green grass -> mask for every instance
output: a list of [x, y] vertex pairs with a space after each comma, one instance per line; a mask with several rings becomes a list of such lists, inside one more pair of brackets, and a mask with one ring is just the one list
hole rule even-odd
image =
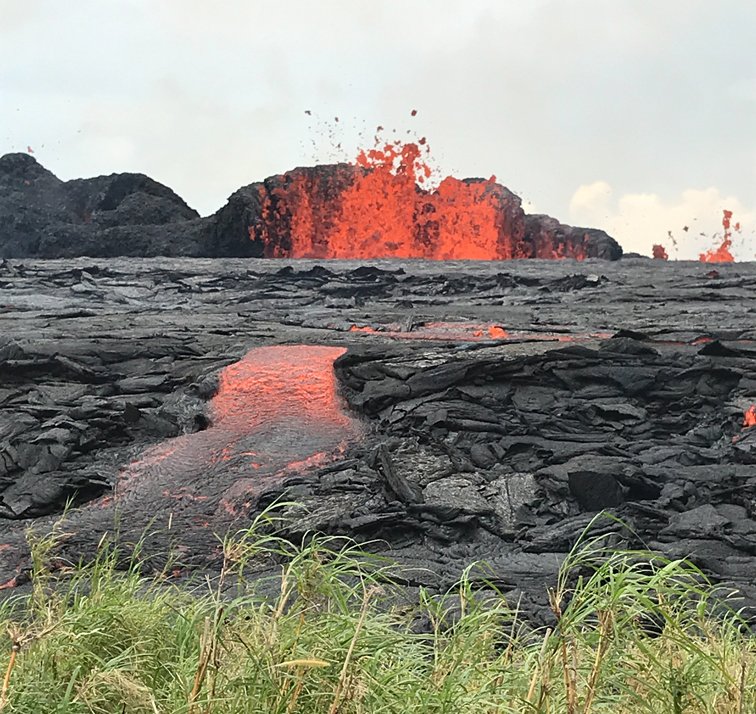
[[[749, 714], [756, 712], [756, 642], [743, 623], [697, 569], [683, 561], [665, 561], [649, 553], [609, 550], [607, 541], [586, 535], [569, 556], [550, 596], [556, 627], [540, 631], [526, 626], [513, 604], [466, 573], [455, 588], [443, 597], [421, 592], [417, 605], [402, 606], [392, 583], [397, 567], [378, 561], [342, 539], [313, 536], [297, 548], [271, 534], [270, 513], [250, 529], [224, 541], [225, 566], [219, 579], [192, 590], [173, 586], [165, 575], [142, 577], [137, 555], [126, 570], [120, 569], [118, 549], [103, 542], [94, 563], [51, 569], [56, 534], [33, 540], [34, 565], [33, 594], [0, 605], [0, 632], [8, 634], [0, 650], [1, 710], [5, 712], [222, 714], [231, 713], [406, 713], [583, 712], [642, 713], [707, 712]], [[256, 596], [253, 572], [263, 566], [277, 568], [275, 596]], [[431, 623], [418, 634], [416, 622]]]

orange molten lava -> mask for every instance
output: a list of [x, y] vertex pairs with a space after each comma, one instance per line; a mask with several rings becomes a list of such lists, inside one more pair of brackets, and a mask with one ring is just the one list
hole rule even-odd
[[[602, 332], [571, 334], [552, 332], [508, 331], [498, 325], [484, 325], [466, 322], [429, 322], [419, 325], [408, 331], [397, 323], [388, 323], [375, 327], [367, 325], [353, 325], [349, 327], [349, 332], [383, 336], [390, 339], [463, 342], [476, 342], [484, 340], [499, 340], [536, 341], [544, 340], [566, 342], [579, 342], [599, 339], [603, 340], [612, 337], [612, 333]], [[701, 338], [710, 341], [712, 338]]]
[[341, 167], [340, 186], [328, 187], [325, 197], [318, 183], [322, 178], [305, 173], [291, 174], [285, 185], [273, 188], [271, 197], [263, 196], [263, 215], [266, 220], [286, 218], [289, 222], [289, 235], [286, 246], [274, 241], [263, 231], [264, 255], [269, 257], [360, 259], [383, 258], [420, 258], [440, 260], [467, 259], [505, 259], [528, 256], [522, 244], [524, 229], [502, 208], [508, 205], [519, 208], [519, 201], [491, 178], [462, 181], [452, 177], [446, 177], [434, 191], [425, 191], [418, 186], [431, 177], [431, 169], [422, 157], [425, 139], [416, 143], [390, 143], [359, 154], [356, 167]]
[[[699, 261], [704, 262], [718, 263], [727, 262], [734, 262], [734, 258], [730, 250], [732, 243], [732, 232], [731, 227], [732, 211], [724, 209], [723, 213], [722, 224], [724, 230], [723, 241], [721, 245], [715, 249], [711, 249], [699, 255]], [[739, 230], [739, 224], [735, 224], [735, 230]]]
[[179, 501], [185, 509], [190, 504], [203, 504], [203, 512], [209, 513], [218, 508], [227, 513], [234, 511], [236, 500], [244, 500], [259, 487], [261, 480], [319, 465], [337, 457], [362, 433], [362, 426], [342, 408], [332, 362], [346, 351], [339, 347], [289, 345], [256, 348], [247, 353], [239, 362], [229, 365], [220, 373], [218, 390], [210, 405], [212, 424], [206, 430], [177, 437], [146, 451], [139, 460], [129, 466], [119, 482], [119, 497], [163, 505], [171, 512]]
[[668, 261], [668, 255], [666, 249], [662, 245], [658, 244], [654, 244], [652, 247], [652, 255], [654, 259]]
[[352, 431], [354, 421], [342, 408], [338, 396], [336, 379], [332, 366], [334, 360], [345, 352], [345, 348], [312, 346], [270, 346], [251, 350], [242, 360], [228, 366], [221, 372], [218, 390], [211, 404], [213, 428], [246, 433], [263, 425], [268, 426], [293, 421], [299, 424], [317, 424], [319, 429]]
[[[487, 328], [486, 332], [488, 336], [492, 339], [505, 339], [509, 337], [508, 333], [504, 329], [496, 325], [492, 325]], [[473, 332], [473, 336], [478, 337], [482, 337], [484, 334], [482, 330], [476, 330]]]
[[383, 325], [380, 330], [368, 325], [351, 325], [348, 331], [356, 333], [377, 334], [396, 339], [453, 341], [477, 341], [483, 339], [503, 340], [510, 337], [509, 332], [497, 325], [484, 326], [468, 323], [430, 322], [418, 326], [411, 331], [403, 330], [401, 326], [395, 323]]
[[752, 405], [744, 414], [743, 427], [748, 428], [752, 427], [756, 427], [756, 405]]

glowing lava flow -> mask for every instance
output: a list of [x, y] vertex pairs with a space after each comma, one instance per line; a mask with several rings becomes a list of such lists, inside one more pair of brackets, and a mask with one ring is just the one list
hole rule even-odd
[[756, 427], [756, 405], [751, 405], [749, 409], [745, 411], [744, 416], [743, 427], [746, 428]]
[[254, 349], [238, 362], [230, 365], [221, 372], [218, 390], [211, 403], [211, 414], [214, 428], [234, 433], [244, 434], [261, 429], [278, 429], [283, 422], [315, 426], [320, 430], [339, 434], [350, 429], [354, 421], [341, 408], [332, 366], [335, 359], [345, 353], [344, 347], [292, 346], [273, 346]]
[[220, 373], [218, 390], [210, 405], [211, 426], [203, 431], [178, 437], [149, 450], [127, 469], [118, 487], [119, 499], [142, 500], [152, 508], [181, 509], [211, 517], [218, 506], [227, 515], [238, 515], [261, 490], [261, 485], [289, 472], [298, 472], [336, 457], [361, 434], [361, 424], [342, 409], [332, 362], [346, 351], [337, 347], [295, 345], [264, 347], [251, 350], [242, 360], [227, 367]]
[[379, 329], [365, 325], [351, 325], [348, 331], [356, 333], [378, 334], [397, 339], [452, 341], [472, 342], [482, 340], [504, 340], [509, 337], [509, 333], [498, 325], [480, 325], [471, 323], [430, 322], [418, 326], [411, 331], [404, 330], [397, 324], [388, 324]]

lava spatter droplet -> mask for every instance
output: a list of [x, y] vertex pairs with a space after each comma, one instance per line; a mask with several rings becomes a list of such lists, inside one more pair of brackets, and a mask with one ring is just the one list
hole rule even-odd
[[669, 258], [668, 254], [666, 250], [662, 245], [658, 244], [654, 244], [652, 248], [652, 257], [656, 260], [660, 260], [667, 261]]

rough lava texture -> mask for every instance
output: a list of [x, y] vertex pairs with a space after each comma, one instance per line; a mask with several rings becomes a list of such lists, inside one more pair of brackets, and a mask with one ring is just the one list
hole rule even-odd
[[[212, 216], [202, 218], [172, 190], [142, 174], [118, 174], [62, 182], [29, 155], [17, 153], [0, 157], [0, 257], [105, 257], [122, 256], [285, 257], [412, 257], [442, 259], [465, 258], [569, 257], [618, 259], [623, 254], [620, 246], [603, 231], [568, 227], [547, 216], [525, 216], [519, 198], [498, 183], [477, 179], [445, 179], [434, 193], [418, 188], [411, 177], [391, 177], [387, 183], [384, 175], [347, 163], [296, 169], [241, 188]], [[404, 182], [402, 194], [386, 193], [397, 182]], [[479, 242], [465, 255], [468, 241]]]
[[143, 256], [196, 254], [205, 221], [170, 189], [144, 175], [126, 173], [64, 182], [45, 169], [31, 155], [16, 153], [0, 157], [0, 255], [6, 257], [71, 257], [85, 255], [108, 257], [119, 255]]
[[714, 578], [739, 589], [747, 615], [756, 615], [756, 428], [743, 417], [756, 402], [756, 289], [756, 263], [724, 265], [715, 273], [702, 263], [651, 261], [518, 261], [513, 263], [392, 261], [330, 263], [327, 268], [312, 261], [165, 259], [76, 260], [0, 262], [0, 585], [23, 586], [30, 568], [25, 530], [50, 528], [70, 497], [77, 503], [59, 530], [67, 535], [59, 555], [67, 560], [90, 556], [104, 533], [116, 533], [124, 546], [144, 538], [143, 552], [159, 568], [160, 556], [173, 549], [177, 579], [215, 571], [221, 562], [215, 534], [242, 527], [273, 500], [293, 501], [287, 535], [296, 540], [311, 529], [354, 537], [401, 563], [409, 598], [420, 585], [442, 592], [472, 561], [485, 560], [492, 566], [480, 578], [494, 581], [538, 623], [549, 619], [545, 594], [568, 550], [598, 511], [608, 510], [627, 525], [605, 520], [597, 531], [611, 531], [618, 545], [650, 547], [671, 557], [689, 557]]
[[525, 228], [525, 244], [531, 252], [527, 257], [549, 257], [549, 251], [554, 258], [570, 257], [593, 258], [616, 260], [622, 257], [622, 248], [607, 233], [599, 229], [568, 226], [545, 214], [530, 214], [524, 216]]

